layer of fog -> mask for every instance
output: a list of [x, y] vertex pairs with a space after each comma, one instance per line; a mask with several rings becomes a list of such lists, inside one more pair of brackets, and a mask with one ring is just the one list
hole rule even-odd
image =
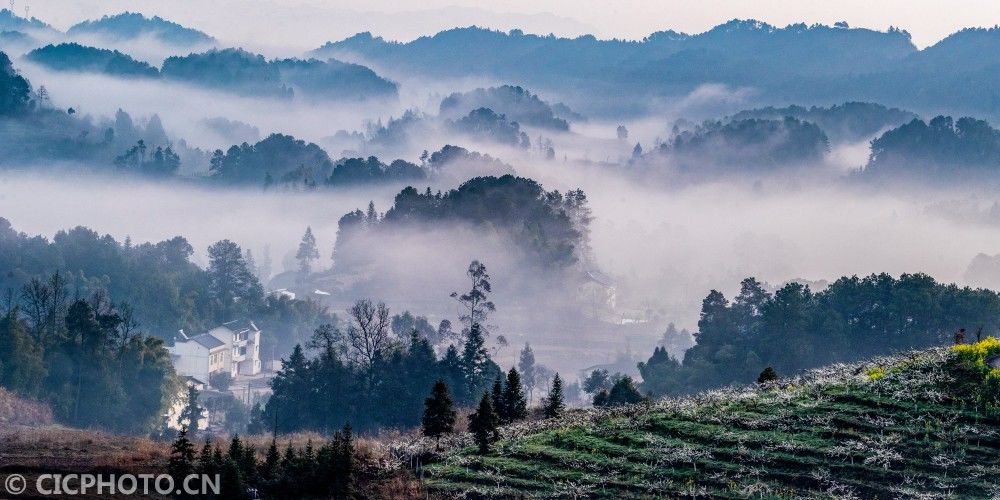
[[[524, 127], [535, 146], [540, 138], [553, 141], [557, 158], [548, 161], [540, 151], [501, 146], [455, 133], [433, 117], [442, 96], [492, 83], [483, 81], [403, 82], [400, 100], [380, 103], [317, 103], [250, 98], [161, 81], [123, 80], [104, 76], [58, 73], [21, 63], [24, 72], [36, 86], [46, 85], [55, 105], [97, 116], [112, 116], [119, 107], [138, 117], [159, 114], [170, 137], [204, 148], [226, 147], [230, 141], [204, 122], [217, 116], [255, 126], [262, 137], [274, 131], [321, 143], [339, 129], [364, 131], [368, 123], [414, 108], [428, 114], [429, 126], [415, 129], [407, 144], [364, 150], [386, 161], [399, 157], [415, 161], [420, 152], [453, 143], [491, 154], [550, 190], [584, 189], [593, 209], [592, 244], [599, 267], [617, 281], [618, 306], [614, 315], [598, 321], [583, 320], [580, 311], [543, 314], [566, 304], [549, 275], [519, 273], [519, 260], [501, 241], [456, 228], [435, 228], [427, 232], [402, 234], [370, 244], [372, 265], [360, 279], [375, 282], [352, 290], [385, 298], [396, 313], [406, 309], [438, 319], [456, 319], [455, 303], [447, 294], [464, 286], [463, 271], [472, 258], [482, 258], [492, 270], [499, 309], [494, 321], [513, 346], [497, 351], [498, 358], [508, 365], [523, 342], [531, 341], [542, 363], [567, 372], [611, 360], [627, 350], [644, 359], [668, 321], [694, 330], [702, 297], [715, 287], [731, 297], [743, 277], [755, 276], [775, 286], [792, 279], [829, 280], [848, 274], [926, 272], [945, 282], [963, 282], [968, 264], [978, 253], [999, 254], [993, 228], [980, 224], [966, 224], [932, 207], [948, 206], [968, 195], [956, 192], [875, 192], [843, 181], [845, 173], [865, 163], [868, 143], [836, 144], [825, 160], [799, 175], [745, 176], [683, 184], [671, 183], [669, 176], [640, 176], [628, 162], [635, 142], [647, 149], [669, 136], [672, 124], [681, 117], [698, 120], [752, 106], [752, 91], [709, 86], [673, 103], [657, 103], [657, 113], [624, 122], [631, 132], [627, 140], [616, 139], [617, 121], [599, 120], [572, 124], [568, 134]], [[0, 211], [18, 230], [51, 237], [56, 231], [80, 224], [133, 241], [155, 241], [185, 235], [197, 250], [196, 260], [204, 266], [206, 246], [227, 237], [260, 254], [269, 247], [276, 273], [295, 265], [290, 257], [307, 225], [312, 227], [321, 249], [321, 266], [328, 267], [340, 216], [373, 200], [380, 211], [386, 210], [399, 186], [368, 186], [356, 189], [293, 193], [207, 189], [193, 184], [35, 176], [11, 171], [0, 174]], [[445, 190], [482, 171], [453, 166], [450, 172], [421, 184]], [[540, 96], [551, 103], [565, 100], [566, 95], [547, 93]], [[626, 327], [613, 324], [618, 320], [650, 321]]]
[[161, 241], [178, 235], [186, 238], [195, 249], [194, 260], [201, 265], [206, 265], [206, 248], [220, 239], [231, 239], [260, 256], [269, 245], [276, 273], [283, 271], [282, 260], [295, 249], [307, 226], [312, 225], [324, 264], [329, 265], [339, 218], [346, 212], [367, 206], [370, 200], [383, 206], [390, 202], [394, 193], [390, 190], [369, 189], [365, 191], [345, 190], [285, 194], [264, 192], [258, 189], [226, 190], [203, 188], [188, 183], [152, 182], [138, 179], [124, 180], [94, 175], [76, 176], [65, 171], [45, 177], [21, 170], [0, 171], [0, 215], [10, 220], [16, 230], [52, 237], [57, 231], [83, 225], [103, 234], [110, 234], [120, 241], [129, 236], [134, 242]]
[[[458, 228], [440, 228], [424, 233], [403, 233], [370, 244], [371, 267], [358, 271], [374, 283], [354, 289], [359, 293], [381, 295], [397, 313], [406, 309], [438, 319], [457, 319], [454, 301], [447, 294], [464, 286], [463, 270], [471, 258], [482, 258], [493, 272], [499, 310], [495, 318], [500, 333], [517, 345], [530, 340], [545, 363], [565, 371], [611, 360], [626, 349], [645, 357], [667, 321], [695, 328], [701, 299], [713, 288], [732, 296], [742, 278], [753, 275], [775, 286], [790, 280], [829, 280], [852, 274], [925, 272], [942, 281], [964, 283], [966, 267], [978, 253], [1000, 254], [993, 226], [958, 222], [930, 208], [951, 204], [967, 195], [947, 191], [895, 193], [778, 177], [749, 181], [723, 181], [673, 188], [636, 182], [604, 168], [558, 162], [517, 165], [520, 172], [538, 179], [548, 189], [584, 188], [593, 210], [592, 242], [598, 265], [618, 282], [618, 319], [654, 320], [624, 336], [612, 327], [567, 316], [552, 315], [545, 321], [527, 325], [524, 318], [536, 318], [564, 303], [550, 277], [538, 272], [534, 286], [518, 274], [519, 257], [501, 242]], [[214, 241], [227, 237], [259, 254], [269, 246], [277, 273], [294, 250], [307, 224], [312, 227], [321, 250], [320, 266], [328, 268], [339, 216], [373, 200], [381, 212], [390, 205], [395, 188], [373, 188], [305, 193], [265, 193], [255, 190], [211, 190], [189, 185], [40, 176], [10, 171], [0, 174], [0, 215], [9, 219], [18, 230], [50, 237], [58, 230], [80, 225], [134, 241], [157, 241], [177, 235], [186, 236], [198, 251], [197, 261], [204, 266], [204, 249]], [[515, 346], [497, 351], [502, 360], [513, 360]], [[536, 298], [533, 291], [552, 293], [550, 302]], [[519, 303], [518, 296], [532, 296], [531, 304]]]
[[204, 89], [180, 83], [141, 79], [122, 79], [102, 75], [51, 71], [20, 60], [17, 65], [35, 87], [45, 85], [54, 105], [61, 108], [74, 107], [79, 113], [112, 118], [119, 108], [137, 117], [159, 115], [169, 135], [173, 138], [186, 140], [190, 146], [215, 149], [231, 146], [204, 124], [204, 120], [219, 117], [247, 123], [257, 127], [263, 136], [276, 132], [290, 134], [305, 140], [316, 141], [341, 129], [364, 129], [366, 122], [379, 116], [400, 115], [407, 104], [396, 100], [356, 102], [310, 101], [301, 99], [281, 100], [238, 96], [227, 92]]

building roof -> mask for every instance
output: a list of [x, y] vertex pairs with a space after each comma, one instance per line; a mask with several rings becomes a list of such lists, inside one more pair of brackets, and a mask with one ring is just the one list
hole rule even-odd
[[201, 345], [211, 350], [217, 347], [223, 346], [225, 344], [215, 337], [207, 333], [204, 333], [191, 338], [190, 340], [196, 342]]
[[259, 328], [251, 320], [243, 319], [234, 320], [221, 324], [235, 333], [241, 333], [249, 331], [259, 331]]

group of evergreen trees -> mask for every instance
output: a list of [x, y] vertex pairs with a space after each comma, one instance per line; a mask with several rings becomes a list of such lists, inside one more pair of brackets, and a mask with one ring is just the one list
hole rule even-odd
[[47, 402], [59, 422], [78, 427], [96, 427], [120, 432], [141, 434], [156, 432], [161, 425], [161, 417], [176, 393], [175, 373], [169, 355], [161, 340], [141, 334], [137, 329], [131, 306], [126, 303], [113, 303], [99, 292], [87, 299], [72, 298], [68, 283], [61, 274], [55, 273], [46, 280], [33, 279], [21, 289], [19, 296], [8, 294], [6, 309], [0, 317], [0, 385], [22, 396]]
[[175, 174], [181, 165], [180, 157], [174, 152], [170, 146], [165, 147], [159, 146], [147, 155], [147, 146], [141, 138], [134, 146], [121, 155], [115, 158], [115, 165], [121, 169], [151, 176], [169, 176]]
[[[469, 407], [484, 399], [491, 409], [482, 416], [493, 426], [511, 423], [528, 417], [526, 386], [517, 369], [511, 368], [505, 378], [486, 348], [487, 333], [483, 327], [495, 306], [489, 298], [492, 288], [486, 266], [474, 260], [467, 271], [471, 286], [467, 292], [451, 294], [465, 309], [459, 318], [463, 325], [461, 350], [453, 343], [439, 359], [428, 339], [415, 329], [403, 338], [392, 329], [388, 307], [363, 298], [348, 310], [349, 321], [345, 329], [326, 324], [317, 329], [307, 347], [317, 355], [309, 359], [301, 346], [296, 346], [272, 382], [272, 395], [265, 406], [256, 405], [252, 412], [250, 432], [272, 431], [280, 433], [308, 430], [329, 432], [349, 422], [364, 432], [388, 428], [410, 428], [421, 425], [426, 436], [437, 438], [453, 431], [456, 419], [455, 407]], [[565, 407], [562, 383], [557, 374], [544, 407], [545, 415], [551, 417], [561, 414]], [[422, 398], [429, 388], [430, 398]]]
[[273, 439], [262, 460], [258, 460], [258, 452], [251, 444], [242, 442], [238, 435], [234, 435], [226, 451], [217, 444], [206, 442], [198, 454], [187, 434], [187, 428], [182, 429], [172, 446], [167, 470], [178, 487], [184, 484], [184, 478], [192, 474], [203, 474], [211, 478], [218, 476], [220, 480], [218, 498], [229, 499], [273, 498], [351, 498], [354, 492], [355, 469], [353, 433], [349, 425], [331, 435], [331, 439], [316, 449], [310, 440], [304, 448], [297, 449], [289, 442], [283, 453], [279, 451], [277, 441]]
[[[1000, 166], [1000, 131], [985, 121], [964, 116], [956, 120], [949, 116], [938, 116], [926, 122], [918, 118], [886, 132], [872, 142], [870, 157], [864, 172], [868, 176], [895, 176], [922, 177], [935, 180], [960, 178], [971, 173], [994, 175]], [[962, 176], [954, 175], [961, 170]]]
[[[390, 311], [384, 304], [362, 299], [347, 311], [348, 320], [345, 326], [326, 324], [317, 328], [305, 349], [297, 344], [272, 382], [273, 394], [264, 408], [256, 407], [252, 412], [253, 429], [289, 432], [300, 430], [332, 431], [348, 422], [364, 431], [386, 428], [410, 428], [420, 424], [423, 402], [422, 396], [439, 379], [447, 382], [458, 405], [472, 404], [501, 370], [492, 360], [486, 347], [487, 334], [482, 326], [494, 307], [488, 299], [489, 276], [484, 265], [474, 261], [468, 271], [472, 281], [471, 291], [454, 297], [470, 311], [461, 318], [464, 325], [459, 344], [451, 344], [442, 357], [437, 355], [428, 339], [417, 331], [393, 332]], [[306, 349], [316, 353], [312, 358], [306, 357]]]
[[229, 147], [226, 151], [218, 150], [214, 151], [210, 160], [210, 171], [213, 179], [226, 184], [251, 184], [267, 187], [276, 183], [311, 187], [323, 182], [330, 174], [334, 166], [326, 152], [316, 144], [296, 139], [293, 136], [275, 133], [254, 144], [245, 143]]
[[541, 185], [530, 179], [506, 175], [499, 177], [476, 177], [445, 193], [432, 194], [429, 188], [423, 193], [412, 187], [407, 187], [396, 195], [393, 206], [380, 218], [367, 216], [360, 210], [346, 214], [339, 222], [337, 245], [337, 259], [346, 263], [355, 261], [354, 254], [369, 255], [368, 242], [361, 246], [352, 245], [352, 238], [367, 231], [387, 231], [420, 223], [465, 223], [505, 234], [536, 263], [551, 268], [561, 269], [587, 258], [590, 212], [586, 195], [580, 190], [573, 190], [565, 193], [545, 191]]
[[[499, 438], [499, 426], [516, 422], [528, 418], [529, 412], [524, 386], [521, 381], [520, 373], [514, 368], [510, 368], [505, 381], [500, 377], [496, 378], [491, 392], [483, 393], [476, 411], [469, 416], [468, 429], [472, 434], [481, 453], [487, 453], [492, 443]], [[456, 415], [447, 385], [443, 380], [438, 380], [434, 385], [431, 396], [425, 400], [425, 408], [422, 420], [423, 435], [437, 439], [438, 449], [441, 435], [453, 432]], [[566, 411], [561, 377], [555, 374], [549, 395], [543, 400], [542, 413], [544, 418], [556, 418]]]
[[824, 290], [814, 293], [807, 285], [791, 282], [771, 293], [757, 279], [749, 278], [742, 282], [739, 294], [730, 302], [718, 291], [711, 291], [703, 302], [696, 338], [697, 344], [686, 352], [682, 364], [659, 348], [647, 362], [639, 364], [643, 390], [658, 395], [684, 393], [732, 384], [752, 383], [766, 366], [778, 373], [790, 374], [803, 369], [867, 358], [910, 349], [919, 349], [948, 342], [957, 328], [964, 327], [970, 331], [995, 332], [1000, 328], [1000, 295], [994, 291], [940, 284], [925, 274], [903, 274], [897, 279], [884, 273], [865, 277], [843, 277]]
[[[0, 292], [17, 297], [36, 280], [43, 285], [57, 271], [67, 290], [84, 298], [100, 292], [128, 305], [130, 321], [141, 325], [144, 332], [169, 342], [177, 331], [201, 332], [228, 321], [242, 317], [251, 319], [262, 329], [264, 348], [287, 353], [295, 343], [306, 341], [317, 325], [332, 321], [334, 317], [316, 302], [265, 295], [256, 268], [239, 245], [229, 240], [216, 242], [208, 248], [209, 266], [204, 270], [191, 261], [194, 250], [184, 237], [175, 237], [161, 242], [134, 244], [127, 238], [123, 243], [84, 227], [57, 232], [52, 240], [15, 231], [7, 220], [0, 218], [0, 267]], [[29, 313], [22, 307], [21, 314]]]
[[680, 131], [660, 147], [660, 151], [670, 155], [683, 168], [696, 173], [712, 166], [718, 169], [739, 165], [754, 168], [769, 168], [790, 165], [812, 164], [822, 159], [829, 150], [829, 141], [823, 130], [813, 123], [789, 117], [778, 119], [761, 119], [751, 118], [727, 121], [707, 121], [689, 130]]

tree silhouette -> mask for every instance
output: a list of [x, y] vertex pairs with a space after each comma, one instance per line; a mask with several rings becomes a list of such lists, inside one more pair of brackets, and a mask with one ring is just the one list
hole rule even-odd
[[557, 372], [553, 379], [551, 387], [548, 395], [543, 402], [543, 414], [545, 418], [554, 418], [560, 416], [565, 410], [565, 405], [563, 393], [563, 383], [560, 376]]
[[498, 437], [498, 419], [493, 407], [489, 394], [484, 394], [476, 411], [469, 416], [469, 430], [472, 432], [480, 454], [484, 454], [488, 453], [491, 445]]
[[453, 408], [453, 402], [446, 383], [440, 379], [433, 386], [431, 397], [425, 399], [425, 409], [422, 422], [424, 436], [436, 438], [436, 449], [440, 451], [440, 436], [453, 431], [456, 416], [456, 412]]

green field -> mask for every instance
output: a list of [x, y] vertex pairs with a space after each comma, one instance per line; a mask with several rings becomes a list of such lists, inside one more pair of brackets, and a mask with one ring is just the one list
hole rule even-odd
[[858, 364], [833, 366], [765, 387], [734, 388], [683, 399], [663, 400], [647, 405], [602, 411], [575, 411], [556, 421], [535, 422], [504, 429], [504, 438], [485, 456], [478, 455], [472, 445], [447, 453], [422, 471], [429, 489], [445, 496], [590, 498], [595, 497], [839, 498], [1000, 498], [1000, 415], [982, 373], [960, 364], [953, 350], [937, 349]]

